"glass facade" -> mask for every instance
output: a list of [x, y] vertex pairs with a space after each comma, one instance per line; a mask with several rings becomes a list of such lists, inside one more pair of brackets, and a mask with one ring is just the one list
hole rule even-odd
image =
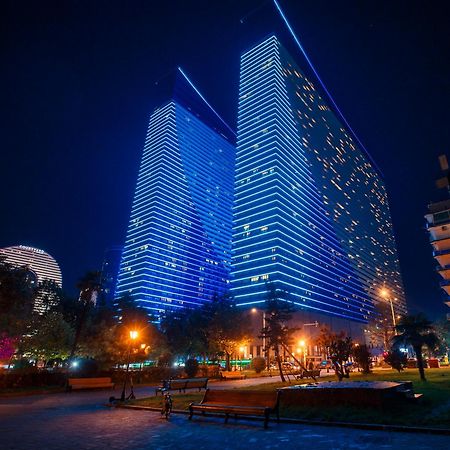
[[302, 309], [366, 323], [373, 310], [373, 302], [380, 299], [381, 287], [389, 289], [398, 313], [406, 312], [405, 302], [386, 190], [382, 179], [368, 156], [357, 144], [349, 131], [345, 128], [311, 81], [303, 73], [275, 36], [271, 36], [241, 56], [234, 210], [232, 272], [231, 289], [237, 303], [245, 306], [265, 301], [268, 281], [289, 292], [289, 298]]
[[206, 112], [202, 111], [204, 119], [173, 99], [154, 111], [151, 117], [136, 187], [118, 279], [116, 298], [129, 293], [141, 307], [147, 309], [149, 313], [157, 316], [164, 310], [189, 306], [194, 307], [211, 300], [215, 294], [222, 294], [228, 287], [231, 257], [231, 242], [233, 183], [235, 148], [226, 135], [209, 125], [215, 122], [216, 117], [206, 117]]

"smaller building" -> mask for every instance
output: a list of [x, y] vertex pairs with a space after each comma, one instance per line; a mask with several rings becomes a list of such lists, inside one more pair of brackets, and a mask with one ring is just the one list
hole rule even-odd
[[427, 230], [429, 234], [430, 242], [433, 248], [433, 256], [438, 264], [437, 270], [441, 277], [440, 284], [446, 295], [445, 303], [450, 307], [450, 199], [433, 203], [428, 206], [429, 213], [425, 215]]
[[[54, 282], [60, 289], [62, 286], [62, 278], [60, 268], [54, 258], [43, 250], [27, 246], [20, 245], [3, 248], [0, 248], [0, 257], [3, 257], [6, 263], [16, 267], [26, 267], [29, 272], [31, 281], [36, 287], [45, 281], [49, 281]], [[42, 314], [45, 309], [43, 302], [44, 297], [50, 293], [42, 291], [35, 299], [34, 310]]]

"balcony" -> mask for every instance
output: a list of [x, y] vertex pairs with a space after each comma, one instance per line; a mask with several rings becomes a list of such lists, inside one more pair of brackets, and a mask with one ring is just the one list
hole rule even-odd
[[[436, 257], [450, 254], [450, 247], [449, 249], [435, 250], [433, 252], [433, 257]], [[446, 264], [446, 265], [450, 265], [450, 264]], [[441, 266], [443, 266], [442, 264]]]
[[450, 280], [442, 280], [440, 283], [441, 288], [450, 296]]
[[433, 255], [437, 261], [441, 268], [443, 268], [447, 266], [450, 266], [450, 250], [443, 250], [441, 251], [435, 251], [434, 250]]
[[445, 280], [450, 279], [450, 266], [448, 265], [447, 265], [443, 267], [439, 266], [436, 266], [436, 269], [440, 276]]
[[431, 233], [429, 236], [429, 240], [431, 244], [444, 245], [448, 244], [448, 245], [450, 249], [450, 229], [443, 233], [438, 233], [441, 235], [435, 236], [434, 237]]

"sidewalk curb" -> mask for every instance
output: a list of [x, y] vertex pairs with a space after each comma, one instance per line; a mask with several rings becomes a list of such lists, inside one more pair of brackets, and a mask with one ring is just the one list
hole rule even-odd
[[[353, 428], [359, 429], [396, 432], [417, 433], [441, 435], [450, 435], [450, 429], [447, 428], [443, 429], [436, 428], [416, 427], [401, 426], [397, 425], [377, 424], [358, 423], [338, 422], [321, 421], [302, 419], [280, 418], [280, 423], [291, 424], [298, 424], [324, 426], [330, 427]], [[139, 410], [145, 410], [155, 412], [160, 412], [161, 408], [150, 407], [146, 406], [136, 405], [116, 404], [118, 405], [110, 405], [120, 408]], [[188, 415], [190, 411], [184, 410], [172, 410], [172, 414], [179, 414]], [[209, 416], [219, 417], [223, 417], [221, 414], [209, 414]], [[254, 418], [248, 417], [247, 420], [261, 420]]]

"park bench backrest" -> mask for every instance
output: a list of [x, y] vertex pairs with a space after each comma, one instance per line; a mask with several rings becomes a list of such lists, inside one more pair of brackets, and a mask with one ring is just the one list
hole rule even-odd
[[186, 380], [181, 379], [179, 380], [171, 380], [169, 381], [169, 385], [171, 389], [183, 389], [186, 385]]
[[226, 405], [243, 406], [247, 406], [268, 407], [272, 409], [276, 408], [278, 401], [278, 393], [275, 391], [252, 391], [248, 390], [244, 391], [234, 390], [209, 390], [205, 391], [205, 395], [201, 403], [213, 403]]
[[206, 384], [208, 380], [208, 378], [197, 378], [193, 379], [188, 379], [186, 380], [187, 384], [186, 383], [186, 388], [190, 388], [191, 386], [192, 388], [199, 387], [204, 387]]

